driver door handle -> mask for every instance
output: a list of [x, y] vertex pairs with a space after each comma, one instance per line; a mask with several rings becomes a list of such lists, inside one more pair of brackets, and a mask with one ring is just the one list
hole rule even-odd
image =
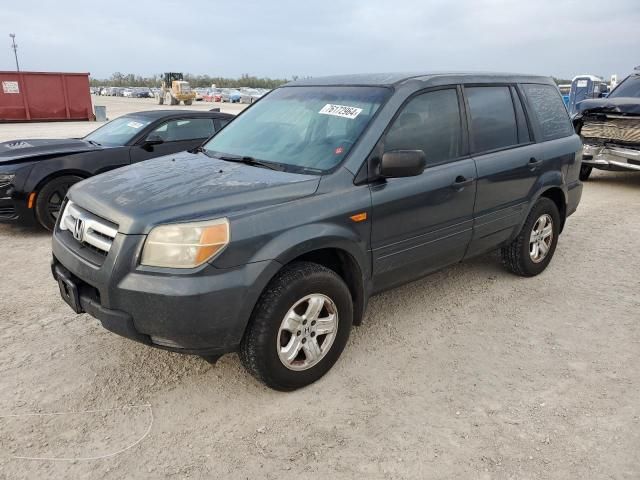
[[535, 169], [536, 168], [542, 163], [542, 160], [538, 160], [534, 157], [531, 157], [529, 160], [528, 164], [529, 168]]
[[455, 178], [455, 180], [452, 185], [455, 189], [459, 189], [463, 188], [472, 184], [475, 180], [473, 177], [469, 178], [467, 178], [461, 175], [460, 175]]

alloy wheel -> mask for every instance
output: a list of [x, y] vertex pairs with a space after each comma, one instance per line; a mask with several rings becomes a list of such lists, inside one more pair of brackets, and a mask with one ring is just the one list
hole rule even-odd
[[290, 370], [299, 371], [306, 370], [316, 365], [326, 356], [334, 342], [338, 329], [338, 313], [336, 305], [330, 297], [320, 294], [311, 294], [297, 301], [289, 310], [282, 321], [278, 331], [277, 340], [278, 357], [284, 366]]
[[543, 214], [535, 222], [530, 236], [529, 249], [530, 258], [535, 263], [539, 263], [543, 261], [550, 251], [553, 240], [553, 218], [548, 214]]

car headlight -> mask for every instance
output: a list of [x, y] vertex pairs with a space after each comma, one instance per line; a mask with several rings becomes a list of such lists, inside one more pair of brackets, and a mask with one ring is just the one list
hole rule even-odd
[[160, 225], [152, 229], [145, 242], [142, 253], [141, 265], [174, 268], [193, 268], [201, 265], [210, 260], [221, 252], [230, 241], [230, 231], [228, 219], [225, 218], [211, 221], [177, 224]]
[[15, 177], [15, 175], [13, 174], [1, 174], [0, 172], [0, 188], [5, 187], [11, 184], [11, 183]]

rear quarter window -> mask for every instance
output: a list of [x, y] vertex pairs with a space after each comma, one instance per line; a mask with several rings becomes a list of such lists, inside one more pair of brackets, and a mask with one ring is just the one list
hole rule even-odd
[[523, 84], [522, 87], [533, 115], [535, 121], [538, 125], [541, 135], [541, 141], [547, 141], [569, 136], [574, 133], [568, 114], [559, 91], [554, 86], [538, 84]]

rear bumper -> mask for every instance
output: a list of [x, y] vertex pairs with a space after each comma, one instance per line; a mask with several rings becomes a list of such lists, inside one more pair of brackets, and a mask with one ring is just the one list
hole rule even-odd
[[53, 238], [52, 273], [56, 279], [65, 274], [77, 288], [80, 310], [88, 313], [99, 320], [105, 328], [120, 335], [145, 344], [183, 353], [203, 355], [217, 355], [237, 350], [254, 307], [263, 289], [280, 267], [276, 261], [257, 262], [230, 269], [218, 269], [208, 264], [194, 272], [178, 272], [167, 269], [152, 269], [138, 266], [136, 261], [144, 240], [142, 236], [117, 235], [112, 250], [100, 266], [85, 260], [61, 241], [56, 231]]
[[640, 171], [640, 150], [626, 148], [622, 146], [604, 145], [590, 145], [585, 143], [583, 147], [583, 152], [582, 165], [589, 166], [604, 170], [627, 171]]

